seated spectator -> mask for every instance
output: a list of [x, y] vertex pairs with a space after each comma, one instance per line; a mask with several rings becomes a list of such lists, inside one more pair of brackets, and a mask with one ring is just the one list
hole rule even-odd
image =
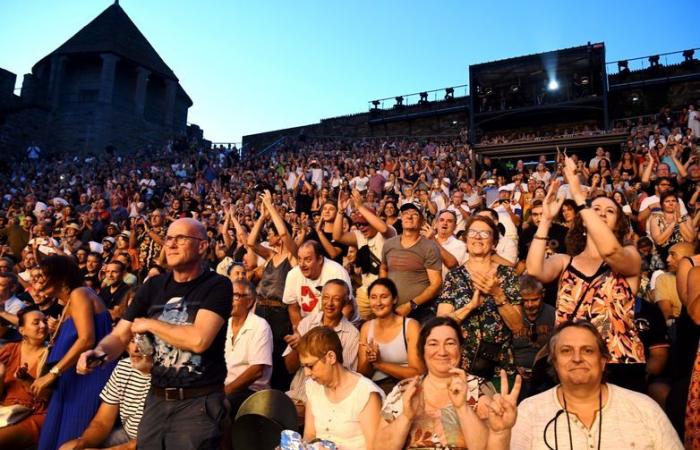
[[151, 381], [150, 373], [153, 364], [152, 357], [143, 354], [132, 339], [127, 348], [129, 357], [119, 361], [100, 395], [101, 403], [94, 417], [80, 437], [67, 442], [60, 446], [60, 450], [80, 450], [88, 448], [110, 448], [122, 450], [136, 449], [138, 427], [141, 419], [147, 395], [150, 389]]
[[526, 396], [529, 386], [529, 379], [539, 351], [546, 345], [554, 328], [555, 316], [555, 311], [554, 307], [543, 302], [544, 296], [544, 289], [541, 283], [529, 275], [522, 275], [519, 279], [520, 293], [522, 297], [524, 314], [523, 319], [523, 327], [513, 333], [513, 351], [516, 367], [524, 381], [523, 392]]
[[19, 332], [23, 341], [4, 345], [0, 350], [0, 405], [5, 406], [22, 405], [28, 409], [28, 415], [17, 422], [4, 427], [0, 428], [0, 448], [8, 450], [30, 448], [37, 445], [41, 428], [45, 420], [47, 399], [45, 396], [37, 396], [32, 393], [31, 384], [39, 375], [40, 369], [39, 365], [46, 350], [45, 342], [48, 332], [45, 316], [35, 307], [22, 309], [17, 315]]
[[27, 305], [15, 295], [19, 286], [18, 278], [14, 273], [8, 272], [0, 272], [0, 317], [4, 322], [0, 327], [0, 338], [10, 338], [6, 336], [9, 330], [7, 324], [15, 326], [18, 324], [17, 313]]
[[383, 393], [376, 385], [362, 375], [349, 371], [344, 365], [344, 349], [338, 336], [333, 329], [323, 326], [316, 326], [310, 330], [301, 338], [297, 346], [300, 364], [308, 378], [305, 383], [305, 389], [307, 400], [305, 406], [304, 439], [308, 442], [318, 438], [331, 441], [341, 450], [373, 450]]
[[272, 334], [270, 327], [264, 319], [255, 315], [253, 310], [256, 300], [256, 294], [254, 286], [246, 280], [232, 281], [233, 289], [233, 303], [231, 317], [228, 322], [225, 350], [227, 373], [224, 390], [230, 405], [230, 415], [234, 419], [240, 406], [249, 396], [258, 391], [270, 388], [270, 379], [272, 371], [272, 351], [273, 347]]
[[322, 290], [321, 299], [322, 307], [320, 311], [310, 314], [301, 320], [295, 333], [284, 338], [289, 345], [283, 354], [285, 366], [289, 372], [295, 374], [291, 384], [290, 389], [287, 393], [295, 402], [299, 411], [303, 411], [303, 405], [306, 401], [304, 386], [309, 376], [300, 364], [297, 346], [302, 336], [314, 327], [325, 326], [334, 330], [339, 336], [343, 349], [343, 363], [348, 369], [356, 370], [357, 366], [359, 332], [343, 315], [343, 308], [349, 301], [349, 288], [345, 280], [334, 279], [327, 281]]
[[682, 305], [676, 287], [676, 273], [680, 262], [683, 258], [692, 256], [694, 252], [694, 245], [686, 242], [681, 242], [670, 247], [666, 261], [666, 271], [658, 270], [651, 275], [650, 286], [651, 290], [649, 294], [649, 300], [658, 305], [669, 326], [680, 314]]
[[597, 442], [599, 448], [613, 449], [636, 448], [679, 450], [683, 448], [677, 434], [666, 416], [658, 405], [645, 395], [603, 382], [603, 375], [611, 354], [596, 327], [585, 321], [563, 323], [556, 329], [549, 342], [549, 357], [556, 371], [560, 384], [552, 389], [524, 400], [518, 407], [518, 420], [513, 428], [511, 447], [517, 449], [550, 447], [556, 443], [556, 435], [569, 437], [571, 448], [595, 448]]
[[374, 450], [396, 450], [418, 448], [470, 448], [509, 449], [510, 429], [516, 420], [516, 400], [519, 393], [519, 381], [509, 393], [504, 374], [502, 396], [488, 407], [487, 402], [481, 403], [492, 413], [485, 413], [485, 420], [481, 420], [473, 409], [487, 388], [480, 385], [480, 380], [460, 369], [460, 349], [462, 345], [462, 334], [457, 324], [450, 318], [441, 317], [428, 320], [421, 330], [418, 341], [418, 352], [427, 370], [425, 375], [408, 379], [398, 384], [387, 397], [382, 407], [381, 418], [374, 445]]
[[360, 333], [360, 344], [358, 356], [358, 372], [372, 379], [386, 393], [390, 392], [399, 381], [422, 373], [423, 368], [418, 357], [417, 348], [417, 340], [420, 328], [418, 322], [409, 318], [398, 316], [394, 311], [398, 298], [398, 291], [394, 283], [388, 278], [379, 278], [372, 283], [369, 288], [369, 303], [374, 318], [363, 324]]

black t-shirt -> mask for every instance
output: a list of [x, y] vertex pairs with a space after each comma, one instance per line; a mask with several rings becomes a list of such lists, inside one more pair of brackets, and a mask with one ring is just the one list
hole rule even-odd
[[99, 295], [108, 309], [111, 309], [121, 304], [124, 298], [125, 294], [129, 291], [130, 287], [125, 282], [121, 282], [116, 291], [111, 292], [111, 286], [106, 286], [101, 290]]
[[[137, 292], [134, 300], [124, 316], [125, 320], [132, 321], [140, 317], [149, 317], [173, 324], [192, 324], [200, 308], [214, 312], [226, 321], [230, 316], [232, 304], [232, 286], [229, 279], [208, 270], [195, 280], [183, 283], [175, 282], [170, 272], [148, 280]], [[164, 341], [154, 336], [155, 353], [153, 357], [152, 384], [161, 388], [172, 387], [193, 388], [219, 384], [223, 385], [227, 372], [224, 356], [225, 339], [227, 328], [227, 321], [220, 329], [210, 347], [201, 354], [197, 354], [171, 346]]]
[[636, 301], [635, 314], [635, 324], [640, 338], [643, 344], [646, 358], [649, 358], [651, 348], [656, 346], [665, 345], [670, 345], [667, 326], [663, 314], [657, 305], [645, 301], [638, 298]]

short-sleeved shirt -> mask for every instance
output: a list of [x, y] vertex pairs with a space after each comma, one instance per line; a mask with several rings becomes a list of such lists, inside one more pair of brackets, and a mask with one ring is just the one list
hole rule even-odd
[[678, 293], [676, 286], [676, 276], [671, 273], [663, 273], [656, 277], [654, 291], [654, 302], [657, 303], [660, 301], [667, 301], [670, 303], [673, 317], [679, 317], [682, 305]]
[[145, 403], [151, 384], [151, 377], [132, 367], [129, 357], [119, 361], [102, 391], [99, 398], [106, 404], [119, 406], [119, 414], [123, 428], [130, 439], [136, 439], [139, 424], [142, 416]]
[[[140, 317], [147, 317], [175, 325], [190, 325], [194, 323], [197, 314], [200, 309], [205, 309], [217, 314], [225, 321], [230, 317], [232, 302], [232, 286], [229, 279], [208, 270], [195, 279], [184, 283], [175, 282], [171, 273], [163, 274], [148, 280], [137, 292], [133, 301], [123, 318], [131, 322]], [[227, 371], [224, 356], [224, 349], [227, 326], [226, 322], [218, 332], [211, 345], [202, 353], [195, 353], [174, 347], [163, 340], [154, 336], [154, 365], [152, 371], [152, 384], [160, 388], [180, 387], [189, 388], [223, 384]]]
[[518, 407], [518, 417], [511, 434], [511, 449], [530, 450], [547, 448], [545, 441], [551, 446], [555, 441], [555, 432], [559, 437], [559, 442], [565, 441], [568, 449], [568, 436], [571, 436], [574, 449], [599, 448], [603, 450], [634, 449], [682, 450], [683, 447], [667, 416], [657, 403], [648, 396], [608, 383], [608, 399], [602, 410], [603, 418], [602, 434], [598, 448], [600, 428], [597, 414], [589, 431], [574, 414], [570, 414], [570, 420], [567, 424], [567, 417], [562, 413], [557, 421], [553, 420], [560, 410], [564, 409], [557, 397], [556, 387], [524, 400]]
[[395, 236], [385, 241], [382, 254], [382, 262], [387, 267], [388, 277], [397, 285], [399, 296], [399, 304], [407, 303], [423, 292], [430, 284], [427, 272], [428, 269], [442, 272], [442, 263], [439, 249], [436, 243], [422, 237], [411, 247], [404, 248], [401, 243], [401, 236]]
[[352, 284], [348, 272], [339, 264], [325, 257], [322, 269], [318, 279], [312, 280], [305, 277], [298, 266], [289, 271], [286, 278], [283, 297], [282, 301], [286, 304], [299, 303], [302, 318], [313, 312], [321, 311], [321, 295], [322, 289], [326, 282], [333, 279], [340, 279], [346, 282], [352, 294]]
[[[502, 367], [511, 375], [515, 371], [512, 347], [512, 333], [499, 313], [495, 302], [492, 296], [482, 296], [483, 303], [461, 323], [462, 332], [466, 342], [462, 347], [462, 367], [469, 373], [469, 363], [473, 361], [481, 341], [498, 344], [500, 345], [495, 371], [497, 375]], [[460, 309], [472, 301], [474, 288], [470, 273], [463, 265], [450, 271], [444, 281], [442, 293], [438, 300], [438, 304], [445, 303], [452, 305], [455, 310]], [[496, 271], [496, 275], [509, 303], [516, 306], [521, 305], [522, 301], [519, 290], [519, 285], [514, 270], [510, 267], [499, 265]]]
[[253, 391], [258, 391], [270, 388], [270, 379], [272, 372], [272, 356], [273, 346], [272, 333], [269, 325], [266, 320], [250, 312], [234, 339], [231, 324], [231, 319], [229, 319], [226, 337], [225, 352], [227, 370], [226, 385], [231, 383], [249, 367], [255, 365], [264, 365], [262, 376], [253, 382], [248, 388]]
[[[355, 326], [343, 317], [338, 325], [334, 329], [340, 340], [343, 350], [343, 366], [350, 370], [357, 370], [357, 365], [359, 342], [359, 332]], [[304, 370], [300, 366], [293, 378], [287, 395], [292, 398], [306, 402], [305, 387], [305, 383], [308, 377], [304, 374]], [[306, 317], [299, 322], [298, 329], [299, 334], [302, 336], [312, 329], [323, 325], [323, 312], [319, 311]], [[291, 346], [287, 346], [283, 354], [284, 357], [292, 352]]]
[[[441, 244], [443, 248], [456, 258], [458, 265], [461, 265], [465, 263], [467, 259], [467, 250], [465, 242], [451, 235], [443, 244]], [[450, 270], [442, 263], [442, 274], [443, 280]]]

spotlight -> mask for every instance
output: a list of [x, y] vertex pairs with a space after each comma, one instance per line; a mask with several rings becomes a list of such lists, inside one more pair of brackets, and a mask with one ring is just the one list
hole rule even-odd
[[658, 67], [659, 65], [660, 56], [658, 55], [653, 55], [648, 58], [649, 64], [650, 62], [651, 67]]
[[428, 93], [426, 92], [422, 92], [418, 95], [420, 96], [419, 104], [427, 104], [428, 102]]
[[618, 61], [618, 71], [621, 73], [629, 73], [630, 71], [628, 65], [628, 61], [626, 60], [620, 60], [622, 61]]
[[638, 103], [640, 101], [640, 97], [639, 94], [635, 93], [633, 93], [630, 98], [633, 103]]
[[582, 78], [581, 76], [580, 83], [582, 85], [588, 85], [590, 82], [590, 80], [588, 76], [583, 76]]
[[379, 100], [375, 100], [371, 102], [374, 108], [374, 109], [378, 109], [380, 104], [380, 101]]
[[548, 90], [553, 91], [557, 90], [559, 87], [559, 83], [555, 80], [553, 79], [549, 81], [547, 86]]
[[454, 97], [454, 88], [446, 88], [445, 91], [445, 95], [444, 99], [447, 100], [453, 99]]
[[519, 90], [519, 86], [514, 84], [510, 86], [510, 92], [513, 93], [517, 93]]
[[690, 50], [686, 50], [682, 53], [685, 60], [685, 62], [689, 62], [693, 61], [694, 57], [694, 50], [692, 49], [688, 49]]
[[404, 100], [403, 96], [398, 96], [396, 97], [395, 98], [396, 102], [395, 107], [399, 107], [403, 106], [403, 100]]
[[493, 91], [491, 87], [487, 87], [485, 90], [485, 95], [490, 95], [494, 92]]

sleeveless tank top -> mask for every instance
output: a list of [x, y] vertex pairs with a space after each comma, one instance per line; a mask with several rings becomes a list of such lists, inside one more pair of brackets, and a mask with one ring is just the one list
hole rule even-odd
[[556, 325], [569, 320], [588, 320], [598, 329], [606, 343], [612, 356], [610, 363], [632, 364], [645, 362], [644, 348], [634, 323], [635, 298], [625, 277], [612, 271], [604, 262], [592, 276], [586, 276], [572, 266], [572, 258], [561, 275], [556, 306]]
[[[407, 358], [408, 358], [406, 345], [406, 319], [404, 317], [401, 330], [394, 339], [387, 343], [376, 342], [378, 346], [382, 361], [403, 366], [408, 366]], [[374, 340], [376, 320], [372, 320], [369, 325], [367, 340]], [[386, 373], [376, 370], [372, 377], [372, 381], [379, 381], [390, 377]]]
[[257, 288], [257, 292], [260, 297], [266, 299], [282, 300], [287, 273], [292, 269], [289, 258], [285, 258], [276, 268], [271, 258], [266, 264], [260, 281]]

